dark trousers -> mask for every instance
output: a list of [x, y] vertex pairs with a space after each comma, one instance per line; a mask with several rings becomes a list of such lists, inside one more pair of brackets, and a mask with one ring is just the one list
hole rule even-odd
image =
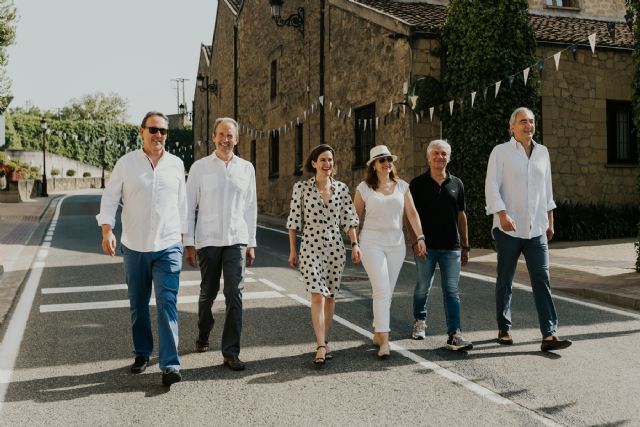
[[220, 288], [220, 279], [223, 274], [224, 284], [223, 291], [226, 307], [221, 347], [222, 354], [226, 357], [238, 357], [240, 352], [240, 341], [242, 325], [242, 291], [244, 284], [246, 245], [238, 245], [219, 247], [204, 247], [198, 250], [198, 257], [202, 280], [200, 286], [198, 317], [198, 326], [200, 335], [208, 337], [215, 323], [212, 311], [212, 306]]
[[511, 310], [512, 286], [516, 271], [518, 259], [520, 254], [524, 255], [531, 282], [532, 291], [538, 315], [540, 331], [543, 337], [556, 335], [558, 320], [551, 292], [549, 272], [549, 260], [547, 239], [545, 234], [529, 239], [515, 238], [495, 228], [493, 234], [497, 248], [496, 312], [499, 330], [507, 331], [511, 329]]

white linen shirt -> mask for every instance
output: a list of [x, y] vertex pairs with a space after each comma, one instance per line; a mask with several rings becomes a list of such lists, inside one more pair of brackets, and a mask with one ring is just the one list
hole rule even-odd
[[183, 162], [177, 157], [165, 151], [154, 168], [151, 162], [141, 148], [123, 155], [116, 163], [102, 196], [100, 210], [96, 218], [99, 225], [108, 224], [113, 228], [118, 207], [122, 201], [122, 234], [121, 241], [127, 248], [140, 252], [158, 252], [181, 242], [182, 234], [186, 232], [187, 207], [185, 177]]
[[[485, 183], [486, 211], [487, 215], [493, 214], [493, 228], [497, 227], [510, 236], [525, 239], [537, 237], [545, 233], [549, 225], [547, 212], [554, 209], [556, 205], [553, 199], [551, 170], [549, 154], [546, 147], [532, 141], [533, 147], [530, 159], [527, 155], [522, 145], [512, 137], [510, 141], [497, 145], [492, 151], [489, 159]], [[516, 231], [504, 231], [500, 225], [498, 211], [505, 210], [516, 223]]]
[[184, 241], [185, 246], [194, 246], [198, 249], [209, 246], [218, 247], [245, 244], [249, 247], [256, 247], [257, 204], [255, 170], [251, 163], [235, 155], [225, 168], [225, 162], [221, 160], [214, 153], [193, 163], [187, 180], [188, 226]]

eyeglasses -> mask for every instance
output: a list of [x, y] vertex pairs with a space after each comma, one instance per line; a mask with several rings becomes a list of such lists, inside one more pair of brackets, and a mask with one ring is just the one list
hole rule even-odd
[[391, 163], [393, 162], [393, 158], [391, 156], [387, 156], [387, 157], [378, 158], [378, 162], [381, 163], [387, 162]]
[[169, 130], [165, 128], [151, 127], [147, 127], [146, 129], [148, 130], [150, 134], [154, 135], [158, 132], [160, 132], [161, 135], [166, 135], [168, 131]]

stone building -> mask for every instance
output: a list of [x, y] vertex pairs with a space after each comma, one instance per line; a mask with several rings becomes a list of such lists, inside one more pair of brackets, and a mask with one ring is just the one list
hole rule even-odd
[[[203, 46], [199, 71], [217, 85], [217, 93], [209, 98], [209, 123], [221, 116], [235, 117], [241, 125], [239, 154], [255, 163], [260, 212], [280, 216], [287, 212], [293, 183], [302, 178], [301, 163], [312, 147], [324, 141], [335, 147], [339, 178], [353, 189], [362, 179], [371, 144], [386, 144], [400, 157], [397, 166], [402, 177], [411, 178], [423, 170], [426, 143], [440, 136], [440, 123], [429, 119], [429, 111], [411, 111], [411, 89], [418, 79], [442, 77], [438, 33], [446, 18], [446, 0], [284, 0], [278, 23], [265, 0], [220, 0], [209, 59]], [[638, 162], [635, 135], [631, 125], [632, 35], [624, 20], [625, 0], [530, 0], [530, 21], [538, 42], [537, 57], [548, 58], [563, 51], [557, 72], [551, 60], [541, 74], [541, 116], [537, 120], [551, 154], [556, 199], [580, 202], [639, 203], [636, 180]], [[195, 89], [194, 132], [198, 141], [204, 141], [204, 92]], [[597, 48], [593, 54], [586, 37], [596, 32]], [[196, 157], [206, 153], [197, 145]]]

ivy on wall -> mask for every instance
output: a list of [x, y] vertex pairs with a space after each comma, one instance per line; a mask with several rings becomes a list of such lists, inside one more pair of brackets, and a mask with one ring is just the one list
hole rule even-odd
[[490, 233], [492, 218], [485, 213], [484, 185], [488, 158], [494, 146], [510, 139], [508, 121], [512, 111], [521, 106], [527, 107], [537, 113], [537, 98], [539, 79], [535, 72], [531, 73], [526, 83], [522, 75], [501, 88], [500, 95], [496, 97], [490, 92], [479, 93], [472, 108], [466, 95], [480, 87], [487, 87], [511, 74], [514, 69], [521, 69], [536, 62], [535, 57], [536, 41], [528, 19], [528, 4], [526, 0], [517, 0], [506, 2], [488, 2], [484, 0], [451, 0], [443, 33], [445, 61], [444, 85], [447, 99], [459, 100], [452, 115], [447, 111], [442, 114], [445, 136], [452, 147], [452, 159], [448, 169], [464, 182], [471, 245], [488, 247], [492, 244]]

